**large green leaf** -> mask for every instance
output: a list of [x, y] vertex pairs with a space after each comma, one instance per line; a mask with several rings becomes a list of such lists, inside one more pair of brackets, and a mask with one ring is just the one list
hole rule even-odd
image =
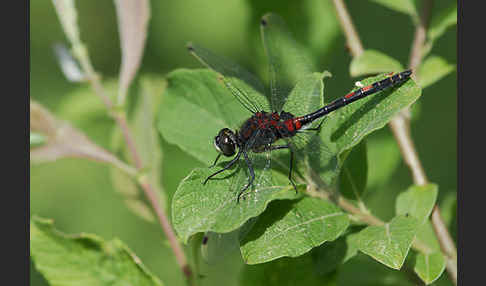
[[[186, 241], [189, 236], [198, 232], [229, 232], [240, 226], [248, 219], [261, 213], [271, 200], [297, 198], [287, 179], [278, 174], [281, 178], [278, 184], [273, 178], [275, 172], [268, 168], [267, 154], [253, 154], [254, 165], [257, 185], [254, 191], [249, 191], [249, 199], [239, 203], [236, 202], [237, 195], [246, 183], [248, 176], [246, 163], [240, 158], [241, 167], [226, 174], [233, 174], [229, 178], [212, 180], [205, 185], [201, 185], [204, 179], [213, 173], [215, 169], [196, 169], [180, 185], [173, 199], [173, 221], [178, 234]], [[199, 154], [194, 151], [200, 148], [214, 149], [212, 145], [208, 140], [214, 136], [213, 132], [218, 130], [218, 125], [225, 126], [219, 122], [226, 122], [231, 127], [231, 121], [235, 122], [236, 114], [241, 114], [240, 120], [245, 120], [247, 115], [242, 107], [238, 111], [228, 114], [222, 109], [233, 108], [237, 111], [239, 104], [234, 100], [211, 110], [204, 105], [189, 103], [193, 116], [198, 116], [210, 118], [204, 122], [217, 122], [205, 136], [205, 126], [192, 124], [186, 120], [182, 120], [176, 115], [185, 112], [182, 104], [185, 97], [192, 101], [202, 101], [204, 97], [210, 100], [221, 101], [225, 98], [233, 99], [229, 94], [218, 94], [218, 88], [213, 89], [214, 93], [203, 93], [213, 87], [220, 85], [215, 74], [209, 71], [178, 71], [169, 76], [169, 85], [159, 112], [159, 129], [167, 140], [176, 144], [196, 157], [203, 158], [204, 154]], [[301, 79], [289, 96], [288, 107], [290, 111], [307, 112], [322, 104], [323, 77], [327, 74], [312, 73]], [[279, 155], [287, 151], [283, 150], [271, 152], [276, 161], [284, 164], [286, 174], [289, 160], [281, 161]], [[186, 84], [194, 90], [200, 90], [197, 98], [191, 99], [192, 93], [181, 92], [185, 87], [181, 84]], [[190, 139], [186, 138], [181, 131], [176, 129], [181, 129], [189, 133]], [[302, 165], [302, 158], [297, 158], [296, 168]], [[242, 80], [237, 84], [246, 85]], [[210, 154], [215, 151], [204, 151]], [[303, 102], [299, 106], [298, 99]], [[213, 158], [207, 158], [208, 163]], [[224, 88], [221, 92], [227, 92]], [[247, 84], [245, 88], [250, 88]]]
[[294, 257], [299, 256], [320, 245], [325, 242], [334, 240], [342, 234], [349, 224], [349, 220], [346, 214], [331, 202], [314, 198], [306, 197], [298, 201], [279, 201], [272, 203], [268, 210], [261, 215], [256, 223], [247, 235], [242, 240], [240, 249], [244, 260], [247, 264], [254, 264], [266, 262], [285, 256]]
[[398, 196], [396, 202], [396, 215], [404, 215], [408, 214], [414, 217], [418, 220], [419, 224], [423, 224], [427, 220], [430, 215], [435, 204], [438, 192], [438, 186], [434, 184], [426, 184], [428, 185], [418, 186], [416, 185], [412, 186]]
[[454, 65], [450, 64], [444, 59], [438, 56], [430, 56], [421, 64], [417, 72], [419, 80], [419, 85], [424, 88], [436, 82], [447, 75], [455, 69]]
[[355, 77], [366, 75], [389, 72], [399, 72], [403, 70], [403, 67], [400, 62], [381, 52], [376, 50], [365, 50], [361, 55], [352, 59], [350, 66], [350, 76]]
[[[168, 85], [166, 89], [158, 112], [157, 127], [162, 136], [170, 143], [178, 145], [181, 149], [209, 166], [217, 155], [213, 145], [213, 139], [221, 128], [239, 128], [240, 124], [252, 115], [238, 102], [218, 79], [218, 74], [208, 70], [190, 70], [180, 69], [168, 74]], [[241, 81], [235, 80], [247, 90], [253, 90], [250, 86]], [[264, 97], [255, 91], [250, 94], [256, 96]]]
[[400, 269], [403, 264], [411, 246], [417, 231], [418, 224], [416, 219], [411, 216], [397, 216], [394, 219], [382, 226], [370, 226], [366, 228], [359, 233], [359, 250], [387, 266], [394, 269]]
[[[333, 185], [340, 170], [336, 165], [340, 154], [346, 150], [350, 149], [356, 145], [367, 135], [383, 127], [402, 109], [409, 106], [419, 98], [421, 94], [421, 89], [417, 86], [413, 80], [409, 80], [398, 87], [388, 89], [376, 94], [374, 94], [355, 102], [328, 115], [320, 133], [323, 144], [332, 155], [326, 154], [321, 157], [315, 156], [314, 170], [320, 177], [326, 185]], [[386, 77], [385, 74], [365, 79], [360, 82], [366, 86]], [[343, 162], [338, 162], [340, 166]]]
[[[202, 70], [177, 70], [168, 75], [168, 86], [159, 110], [158, 119], [158, 128], [164, 138], [200, 160], [209, 164], [216, 155], [211, 143], [218, 130], [225, 127], [236, 128], [251, 115], [230, 93], [224, 86], [237, 93], [242, 90], [251, 101], [258, 103], [265, 101], [265, 97], [247, 83], [255, 81], [246, 73], [206, 50], [194, 46], [190, 49], [201, 61], [219, 73]], [[281, 158], [287, 151], [272, 151], [272, 167], [268, 160], [269, 154], [253, 154], [251, 160], [255, 170], [256, 184], [247, 190], [246, 200], [236, 203], [237, 194], [247, 182], [248, 169], [244, 160], [240, 158], [240, 165], [217, 176], [205, 185], [201, 184], [213, 171], [206, 169], [195, 169], [180, 185], [174, 197], [172, 210], [176, 230], [184, 241], [197, 232], [228, 232], [236, 229], [247, 220], [260, 214], [271, 200], [298, 198], [292, 192], [289, 183], [278, 171], [275, 166], [283, 167], [286, 174], [289, 165], [288, 157]], [[411, 80], [398, 87], [366, 98], [329, 115], [320, 133], [308, 131], [306, 136], [297, 136], [292, 139], [291, 146], [297, 147], [294, 179], [313, 178], [333, 187], [340, 172], [338, 158], [343, 151], [350, 149], [368, 134], [385, 125], [395, 114], [415, 101], [420, 95], [420, 90]], [[272, 81], [272, 86], [280, 90], [280, 83], [296, 83], [288, 94], [284, 93], [286, 101], [284, 106], [297, 115], [319, 109], [323, 102], [323, 79], [328, 73], [307, 73], [311, 68], [303, 61], [299, 62], [298, 49], [278, 16], [270, 14], [264, 17], [264, 41], [277, 81]], [[386, 77], [383, 75], [363, 80], [363, 84], [368, 84]], [[293, 63], [300, 72], [287, 74]]]
[[138, 257], [133, 254], [124, 243], [117, 239], [110, 241], [105, 241], [94, 235], [82, 233], [78, 235], [66, 235], [54, 229], [52, 221], [33, 217], [30, 222], [30, 253], [36, 268], [46, 279], [52, 285], [162, 285], [161, 281], [147, 270]]
[[[229, 171], [229, 178], [211, 180], [205, 185], [201, 184], [214, 170], [207, 168], [199, 168], [192, 171], [180, 184], [172, 200], [172, 217], [174, 227], [178, 235], [186, 242], [190, 236], [199, 232], [211, 231], [221, 233], [231, 232], [241, 226], [249, 219], [258, 215], [263, 212], [270, 201], [278, 199], [294, 199], [300, 197], [295, 192], [285, 176], [280, 175], [280, 180], [276, 180], [277, 173], [272, 175], [272, 171], [268, 169], [255, 169], [258, 183], [251, 191], [247, 190], [245, 195], [237, 203], [237, 195], [247, 181], [248, 173], [240, 168], [247, 168], [244, 162], [235, 169]], [[266, 163], [260, 164], [260, 158], [256, 158], [253, 165], [260, 166]]]

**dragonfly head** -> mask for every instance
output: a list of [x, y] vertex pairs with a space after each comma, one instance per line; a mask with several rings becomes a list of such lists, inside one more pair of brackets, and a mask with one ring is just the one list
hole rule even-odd
[[214, 145], [217, 151], [226, 156], [234, 156], [237, 145], [236, 137], [234, 132], [227, 128], [225, 128], [220, 130], [218, 134], [214, 139]]

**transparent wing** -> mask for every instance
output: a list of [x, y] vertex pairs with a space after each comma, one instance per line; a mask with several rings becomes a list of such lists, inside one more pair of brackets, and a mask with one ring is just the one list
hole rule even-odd
[[[305, 183], [311, 180], [314, 181], [320, 181], [323, 186], [328, 186], [332, 185], [332, 175], [334, 170], [338, 167], [338, 163], [331, 149], [323, 144], [319, 134], [315, 131], [307, 131], [299, 133], [293, 137], [284, 139], [284, 142], [289, 145], [293, 153], [294, 158], [293, 163], [292, 178], [298, 183]], [[288, 174], [290, 166], [290, 152], [281, 152], [277, 155], [273, 154], [274, 162], [279, 162], [279, 167], [284, 174]]]
[[270, 93], [270, 100], [272, 111], [278, 112], [282, 111], [284, 104], [292, 89], [295, 85], [300, 77], [308, 74], [315, 70], [311, 60], [305, 48], [297, 43], [287, 29], [285, 24], [279, 16], [270, 13], [265, 15], [262, 19], [261, 26], [261, 32], [265, 51], [269, 65]]
[[215, 71], [221, 74], [221, 79], [224, 84], [244, 107], [253, 113], [264, 110], [266, 111], [271, 110], [268, 101], [263, 94], [264, 92], [264, 87], [258, 78], [237, 64], [225, 58], [218, 56], [206, 49], [197, 45], [190, 43], [188, 45], [188, 49], [202, 64]]

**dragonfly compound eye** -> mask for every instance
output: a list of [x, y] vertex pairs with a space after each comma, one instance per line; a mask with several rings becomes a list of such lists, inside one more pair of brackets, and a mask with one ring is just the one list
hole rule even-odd
[[219, 152], [226, 156], [231, 156], [235, 154], [236, 145], [234, 137], [234, 133], [230, 130], [226, 128], [221, 130], [215, 138], [214, 141], [214, 145], [218, 152]]

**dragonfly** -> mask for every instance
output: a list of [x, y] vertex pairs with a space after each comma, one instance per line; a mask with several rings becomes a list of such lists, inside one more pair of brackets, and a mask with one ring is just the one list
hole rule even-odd
[[260, 103], [253, 100], [247, 92], [230, 79], [234, 71], [229, 66], [225, 66], [225, 61], [203, 48], [190, 43], [187, 48], [193, 55], [206, 65], [220, 74], [219, 78], [235, 98], [244, 108], [250, 112], [251, 116], [242, 123], [239, 129], [233, 130], [226, 128], [221, 129], [214, 138], [213, 143], [218, 154], [211, 167], [214, 167], [222, 156], [233, 158], [221, 168], [208, 176], [202, 184], [206, 184], [217, 175], [231, 168], [242, 159], [245, 163], [249, 174], [246, 184], [238, 191], [237, 202], [255, 181], [255, 172], [251, 153], [261, 153], [284, 149], [289, 151], [290, 156], [288, 179], [297, 193], [297, 188], [292, 175], [295, 151], [293, 138], [304, 132], [318, 132], [322, 126], [323, 120], [315, 127], [311, 124], [331, 113], [352, 103], [383, 90], [402, 84], [410, 78], [412, 71], [408, 70], [396, 73], [389, 73], [386, 78], [355, 90], [308, 114], [294, 114], [283, 109], [285, 97], [279, 94], [279, 84], [277, 79], [278, 67], [270, 62], [270, 85], [271, 92], [269, 101], [271, 110], [265, 110]]

